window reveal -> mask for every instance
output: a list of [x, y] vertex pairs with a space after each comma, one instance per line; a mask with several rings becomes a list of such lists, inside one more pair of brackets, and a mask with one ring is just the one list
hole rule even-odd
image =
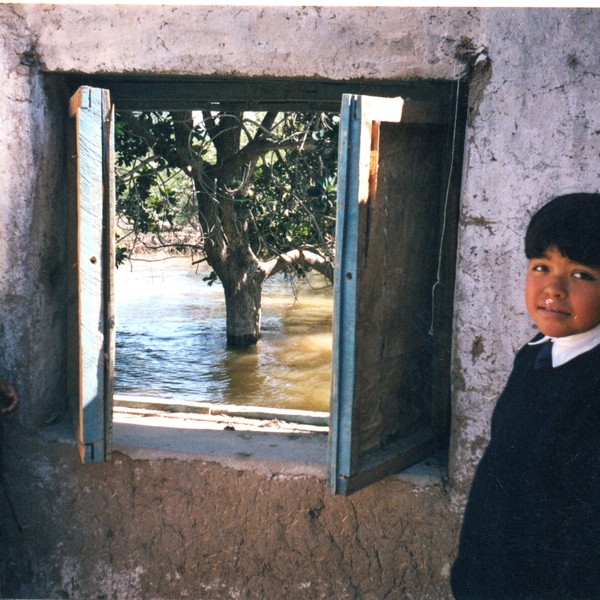
[[[453, 124], [439, 104], [343, 95], [340, 141], [336, 289], [329, 467], [330, 488], [334, 494], [347, 494], [425, 458], [447, 443], [449, 416], [449, 371], [456, 226], [462, 156], [454, 147]], [[70, 264], [76, 265], [69, 282], [69, 394], [75, 417], [78, 443], [83, 463], [110, 459], [112, 411], [112, 364], [114, 353], [111, 276], [106, 266], [114, 263], [112, 230], [114, 195], [111, 170], [112, 135], [108, 91], [84, 87], [71, 99], [72, 128], [76, 142], [70, 188], [78, 192], [71, 195], [69, 216]], [[400, 117], [399, 123], [387, 123], [390, 111]], [[91, 136], [81, 136], [87, 126], [97, 131]], [[87, 296], [99, 297], [103, 300], [95, 305]], [[96, 247], [82, 247], [84, 237]], [[87, 152], [90, 145], [103, 150]], [[91, 224], [93, 235], [83, 232]], [[87, 124], [88, 117], [97, 122], [94, 126]]]

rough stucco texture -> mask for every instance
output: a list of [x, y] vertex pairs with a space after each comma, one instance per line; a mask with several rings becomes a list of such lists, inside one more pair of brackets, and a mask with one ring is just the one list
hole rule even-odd
[[[530, 214], [553, 195], [580, 190], [598, 191], [600, 184], [600, 113], [597, 109], [600, 71], [600, 12], [593, 9], [513, 9], [165, 7], [1, 4], [0, 9], [0, 130], [3, 142], [0, 146], [0, 230], [0, 375], [9, 376], [21, 394], [21, 408], [6, 424], [6, 480], [25, 532], [17, 532], [5, 502], [0, 503], [2, 520], [0, 592], [13, 597], [166, 598], [446, 598], [448, 568], [455, 548], [458, 521], [473, 469], [487, 441], [490, 413], [509, 370], [514, 352], [533, 332], [522, 305], [522, 235]], [[470, 88], [459, 236], [453, 346], [453, 413], [448, 490], [441, 484], [424, 488], [390, 478], [347, 499], [331, 498], [318, 478], [295, 479], [232, 469], [201, 462], [136, 460], [117, 455], [112, 465], [79, 467], [72, 446], [42, 441], [37, 428], [65, 405], [65, 220], [64, 89], [45, 74], [71, 72], [294, 77], [341, 79], [454, 79]], [[472, 71], [455, 54], [459, 47], [483, 53]]]
[[188, 74], [224, 74], [252, 76], [309, 77], [340, 79], [361, 78], [418, 77], [451, 78], [455, 71], [454, 49], [457, 33], [469, 36], [478, 22], [468, 11], [404, 9], [392, 11], [376, 7], [356, 11], [352, 8], [280, 7], [245, 9], [238, 7], [117, 7], [111, 10], [83, 7], [67, 10], [50, 6], [21, 9], [34, 35], [44, 69], [55, 71], [110, 72], [154, 72]]
[[[437, 600], [448, 596], [446, 580], [458, 520], [449, 521], [446, 496], [440, 483], [414, 493], [411, 484], [395, 480], [384, 481], [347, 499], [331, 496], [317, 478], [266, 476], [197, 461], [171, 460], [134, 461], [117, 452], [111, 464], [80, 467], [74, 448], [67, 444], [45, 444], [38, 439], [18, 439], [7, 447], [12, 457], [6, 479], [12, 496], [19, 499], [17, 514], [24, 530], [21, 535], [8, 517], [3, 520], [2, 541], [5, 560], [4, 590], [8, 597], [155, 599], [176, 598], [372, 598], [412, 598]], [[19, 451], [24, 440], [38, 461]]]
[[598, 191], [600, 187], [600, 125], [598, 81], [600, 74], [600, 44], [593, 32], [600, 22], [600, 11], [594, 10], [506, 10], [482, 11], [480, 43], [489, 47], [492, 74], [480, 96], [476, 115], [468, 132], [466, 174], [463, 188], [455, 313], [455, 373], [457, 384], [454, 393], [453, 473], [457, 488], [464, 488], [487, 440], [491, 410], [508, 373], [515, 351], [535, 333], [524, 310], [523, 289], [526, 262], [523, 247], [524, 232], [529, 219], [536, 209], [555, 195], [579, 191]]

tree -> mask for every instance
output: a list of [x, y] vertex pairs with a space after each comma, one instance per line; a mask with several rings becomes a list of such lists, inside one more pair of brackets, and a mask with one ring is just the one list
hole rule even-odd
[[142, 113], [120, 113], [117, 129], [118, 213], [127, 217], [136, 232], [159, 231], [165, 223], [172, 225], [184, 214], [190, 220], [190, 197], [195, 210], [195, 219], [202, 235], [201, 252], [213, 271], [209, 283], [217, 277], [223, 285], [227, 318], [227, 342], [229, 346], [249, 346], [260, 339], [261, 299], [262, 286], [266, 279], [283, 270], [292, 270], [301, 275], [311, 268], [333, 280], [333, 254], [337, 159], [337, 116], [323, 113], [237, 113], [204, 111], [200, 112]]

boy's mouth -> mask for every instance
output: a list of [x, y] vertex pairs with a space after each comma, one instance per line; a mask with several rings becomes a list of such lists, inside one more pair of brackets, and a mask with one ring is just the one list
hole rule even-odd
[[553, 303], [551, 304], [542, 305], [538, 306], [538, 311], [542, 311], [548, 316], [555, 316], [560, 317], [569, 316], [571, 313], [562, 307], [557, 306]]

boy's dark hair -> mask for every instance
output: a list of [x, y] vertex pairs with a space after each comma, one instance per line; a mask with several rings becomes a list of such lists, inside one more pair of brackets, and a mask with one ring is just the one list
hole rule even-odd
[[575, 262], [595, 268], [600, 268], [600, 194], [590, 193], [576, 193], [556, 197], [541, 208], [531, 219], [525, 237], [525, 252], [528, 259], [543, 257], [549, 247], [554, 246], [566, 257]]

